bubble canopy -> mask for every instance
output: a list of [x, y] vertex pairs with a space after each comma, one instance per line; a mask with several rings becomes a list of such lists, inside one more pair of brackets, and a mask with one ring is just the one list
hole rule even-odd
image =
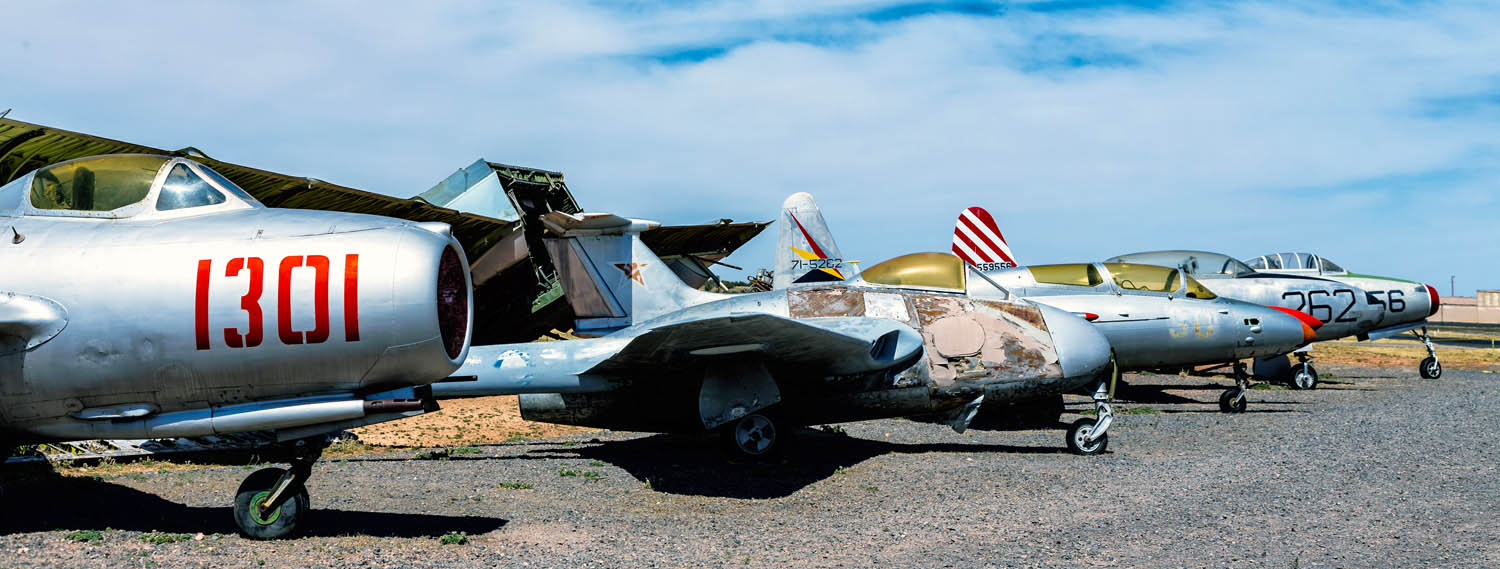
[[1107, 259], [1105, 263], [1124, 263], [1165, 266], [1179, 269], [1188, 274], [1197, 277], [1234, 277], [1254, 273], [1253, 269], [1237, 259], [1223, 254], [1203, 251], [1169, 250], [1126, 254]]
[[909, 254], [893, 258], [875, 265], [860, 273], [860, 278], [870, 283], [893, 286], [937, 289], [962, 292], [966, 290], [967, 269], [964, 262], [953, 254], [928, 252]]
[[20, 178], [0, 189], [0, 209], [15, 209], [24, 215], [107, 218], [114, 219], [132, 217], [153, 212], [174, 212], [180, 210], [211, 211], [196, 209], [217, 206], [223, 208], [264, 207], [238, 186], [206, 166], [184, 158], [139, 154], [122, 154], [85, 157], [44, 167]]

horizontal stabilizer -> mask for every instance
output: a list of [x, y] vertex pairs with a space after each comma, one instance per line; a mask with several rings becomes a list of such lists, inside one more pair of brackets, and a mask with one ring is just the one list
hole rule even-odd
[[574, 237], [608, 235], [623, 235], [643, 232], [660, 226], [659, 222], [627, 218], [607, 213], [586, 213], [571, 214], [560, 212], [551, 212], [541, 216], [544, 226], [555, 235], [561, 237]]
[[634, 338], [622, 349], [587, 372], [605, 374], [665, 366], [710, 357], [740, 354], [755, 355], [782, 365], [799, 366], [814, 375], [842, 375], [863, 373], [891, 367], [907, 361], [921, 352], [921, 339], [917, 332], [895, 321], [863, 318], [831, 318], [799, 321], [766, 314], [710, 318], [663, 326]]

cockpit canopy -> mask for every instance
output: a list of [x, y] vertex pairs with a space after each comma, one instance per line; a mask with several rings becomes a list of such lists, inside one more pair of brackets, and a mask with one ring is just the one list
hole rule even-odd
[[24, 215], [120, 219], [148, 214], [214, 206], [229, 209], [263, 206], [241, 188], [208, 167], [188, 159], [145, 154], [123, 154], [85, 157], [44, 167], [0, 188], [0, 214], [10, 212]]
[[1247, 265], [1256, 270], [1283, 270], [1314, 271], [1323, 274], [1338, 274], [1347, 273], [1345, 269], [1333, 262], [1310, 253], [1278, 253], [1256, 257], [1248, 260]]
[[858, 277], [870, 283], [892, 286], [922, 288], [961, 292], [966, 290], [967, 269], [964, 261], [951, 254], [927, 252], [904, 255], [881, 262], [862, 271]]
[[[1187, 298], [1212, 299], [1217, 297], [1196, 280], [1173, 268], [1161, 266], [1129, 263], [1104, 263], [1103, 267], [1116, 287], [1122, 290], [1170, 293], [1183, 292]], [[1096, 265], [1087, 263], [1035, 265], [1025, 267], [1038, 284], [1077, 286], [1093, 288], [1105, 283], [1104, 276]]]
[[1223, 254], [1203, 251], [1174, 250], [1126, 254], [1107, 259], [1106, 263], [1124, 263], [1165, 266], [1177, 268], [1190, 275], [1197, 277], [1231, 278], [1253, 273], [1253, 269], [1237, 259]]

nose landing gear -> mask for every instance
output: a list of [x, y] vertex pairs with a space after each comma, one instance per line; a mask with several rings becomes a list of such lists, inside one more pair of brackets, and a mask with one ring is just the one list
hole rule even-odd
[[1104, 452], [1108, 444], [1107, 432], [1112, 424], [1114, 416], [1111, 404], [1114, 386], [1120, 372], [1111, 355], [1111, 371], [1107, 379], [1100, 379], [1093, 394], [1097, 419], [1083, 418], [1075, 421], [1067, 431], [1066, 442], [1069, 451], [1079, 455], [1096, 455]]
[[1435, 349], [1425, 326], [1423, 326], [1420, 333], [1414, 330], [1412, 332], [1416, 337], [1422, 341], [1428, 353], [1428, 357], [1422, 360], [1419, 365], [1419, 374], [1425, 379], [1437, 379], [1441, 377], [1442, 373], [1442, 367], [1436, 356]]
[[1220, 395], [1219, 405], [1222, 412], [1229, 413], [1241, 413], [1245, 411], [1247, 404], [1246, 397], [1249, 387], [1250, 376], [1243, 362], [1236, 361], [1233, 366], [1236, 386], [1228, 389]]

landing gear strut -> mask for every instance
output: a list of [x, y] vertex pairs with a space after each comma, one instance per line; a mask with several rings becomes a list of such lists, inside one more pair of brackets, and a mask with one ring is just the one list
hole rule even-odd
[[1423, 326], [1420, 333], [1414, 330], [1411, 332], [1422, 341], [1427, 351], [1428, 357], [1421, 361], [1419, 365], [1419, 372], [1421, 376], [1426, 379], [1437, 379], [1441, 377], [1442, 371], [1442, 367], [1436, 356], [1435, 349], [1425, 326]]
[[1219, 402], [1221, 411], [1228, 413], [1241, 413], [1245, 411], [1247, 403], [1246, 398], [1250, 382], [1250, 376], [1243, 362], [1237, 361], [1233, 365], [1236, 386], [1228, 389], [1222, 393]]
[[324, 437], [296, 441], [291, 448], [292, 456], [289, 469], [267, 468], [254, 472], [243, 481], [237, 492], [233, 510], [236, 525], [245, 537], [260, 540], [277, 539], [294, 535], [303, 528], [310, 505], [305, 483], [310, 476], [312, 467], [328, 443]]
[[1096, 419], [1084, 418], [1075, 421], [1067, 432], [1066, 441], [1068, 449], [1076, 455], [1096, 455], [1104, 452], [1108, 444], [1107, 432], [1112, 424], [1114, 416], [1111, 404], [1115, 382], [1119, 375], [1119, 368], [1111, 356], [1111, 371], [1108, 377], [1100, 380], [1092, 396], [1095, 404]]
[[1290, 367], [1290, 383], [1293, 388], [1300, 390], [1308, 390], [1315, 389], [1318, 383], [1318, 376], [1316, 371], [1311, 362], [1311, 356], [1306, 352], [1296, 352], [1299, 363]]

